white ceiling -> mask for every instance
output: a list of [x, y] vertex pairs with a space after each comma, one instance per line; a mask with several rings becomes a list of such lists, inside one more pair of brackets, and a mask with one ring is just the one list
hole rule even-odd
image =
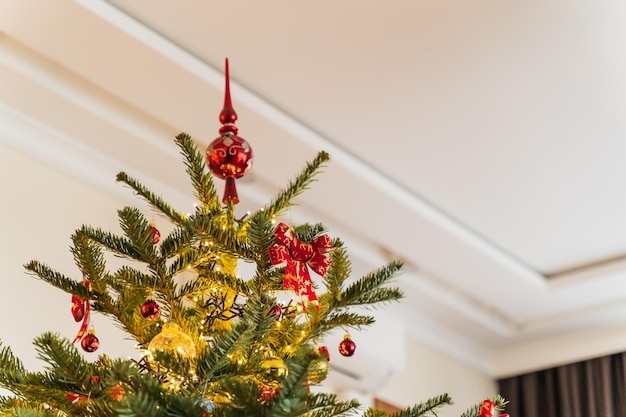
[[[626, 3], [606, 0], [584, 1], [547, 0], [506, 1], [462, 0], [379, 1], [361, 0], [303, 2], [273, 1], [54, 0], [0, 0], [0, 118], [5, 127], [4, 143], [112, 193], [117, 192], [109, 171], [125, 169], [183, 206], [191, 198], [172, 137], [182, 130], [191, 133], [202, 148], [217, 136], [223, 93], [223, 61], [229, 56], [234, 106], [238, 113], [240, 133], [255, 150], [254, 170], [239, 183], [242, 211], [264, 203], [320, 149], [329, 151], [333, 161], [291, 214], [293, 220], [310, 219], [326, 223], [349, 243], [359, 273], [398, 256], [409, 265], [399, 281], [409, 298], [397, 311], [405, 318], [413, 336], [497, 376], [626, 348], [626, 245], [626, 36]], [[54, 134], [39, 138], [21, 134], [25, 125], [44, 127]]]

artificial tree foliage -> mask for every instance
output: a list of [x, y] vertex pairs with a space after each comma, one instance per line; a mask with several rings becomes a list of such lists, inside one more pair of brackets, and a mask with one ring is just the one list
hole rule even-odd
[[[292, 206], [294, 198], [307, 188], [330, 156], [322, 151], [262, 209], [238, 219], [233, 201], [221, 202], [210, 171], [191, 137], [183, 133], [176, 137], [199, 206], [189, 216], [175, 210], [164, 199], [122, 171], [116, 180], [127, 185], [157, 213], [161, 221], [171, 223], [171, 232], [155, 243], [151, 221], [136, 207], [124, 207], [118, 211], [121, 235], [87, 225], [78, 228], [72, 237], [71, 251], [82, 280], [63, 275], [44, 263], [35, 260], [24, 265], [31, 274], [86, 304], [91, 312], [109, 317], [148, 353], [140, 359], [117, 359], [95, 353], [88, 357], [70, 340], [50, 331], [33, 341], [39, 357], [47, 365], [42, 372], [29, 372], [8, 346], [0, 344], [0, 386], [12, 394], [0, 398], [1, 414], [17, 416], [104, 416], [293, 417], [329, 417], [349, 415], [360, 406], [356, 400], [340, 401], [335, 394], [311, 389], [310, 364], [321, 357], [319, 345], [330, 330], [366, 327], [375, 321], [367, 309], [401, 299], [402, 292], [390, 284], [403, 265], [395, 260], [358, 279], [350, 281], [351, 267], [347, 251], [340, 238], [332, 238], [331, 265], [324, 277], [318, 277], [319, 305], [302, 305], [297, 297], [285, 306], [276, 299], [283, 290], [285, 267], [272, 264], [268, 251], [275, 242], [276, 220]], [[150, 344], [167, 323], [176, 323], [181, 333], [191, 338], [195, 351], [193, 355], [182, 355], [174, 351], [148, 351]], [[446, 393], [396, 413], [392, 417], [416, 417], [435, 413], [452, 400]], [[328, 232], [322, 224], [293, 225], [293, 234], [306, 243]], [[140, 309], [149, 297], [158, 303], [161, 312], [157, 320], [146, 320]], [[237, 265], [242, 262], [254, 264], [254, 275], [243, 278], [237, 275]], [[129, 261], [111, 271], [107, 264], [107, 252]], [[278, 372], [265, 366], [268, 357], [280, 359], [287, 372]], [[365, 417], [387, 417], [382, 410], [366, 409]], [[462, 417], [478, 416], [480, 402]], [[492, 399], [501, 408], [505, 401], [498, 395]], [[180, 279], [191, 270], [193, 279]], [[270, 313], [279, 304], [279, 317]]]

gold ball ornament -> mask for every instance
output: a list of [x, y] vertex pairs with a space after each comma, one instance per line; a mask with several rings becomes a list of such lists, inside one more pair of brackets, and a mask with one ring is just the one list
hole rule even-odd
[[281, 358], [275, 357], [268, 357], [262, 361], [260, 365], [262, 370], [261, 369], [260, 378], [262, 383], [267, 386], [274, 387], [280, 385], [280, 381], [288, 375], [288, 369], [284, 362]]
[[311, 361], [307, 369], [308, 373], [308, 381], [315, 383], [320, 383], [326, 379], [330, 371], [330, 366], [329, 361], [322, 357], [317, 357]]
[[170, 354], [177, 354], [186, 358], [191, 358], [195, 356], [196, 352], [196, 348], [192, 338], [181, 330], [179, 326], [173, 322], [168, 322], [163, 325], [162, 331], [159, 334], [155, 336], [149, 344], [148, 349], [152, 358], [156, 358], [156, 352], [162, 352]]

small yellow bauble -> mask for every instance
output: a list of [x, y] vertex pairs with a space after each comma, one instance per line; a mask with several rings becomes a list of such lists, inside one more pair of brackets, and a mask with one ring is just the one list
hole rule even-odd
[[281, 380], [288, 375], [288, 369], [281, 358], [273, 357], [268, 357], [262, 361], [260, 365], [262, 370], [260, 376], [261, 381], [265, 384], [269, 386], [274, 386], [280, 383], [280, 379]]
[[153, 357], [156, 356], [156, 352], [175, 353], [187, 358], [191, 358], [195, 356], [196, 352], [196, 347], [191, 337], [183, 332], [178, 325], [172, 322], [168, 322], [164, 324], [161, 332], [153, 338], [148, 347], [150, 353]]
[[326, 379], [330, 371], [329, 361], [322, 357], [318, 357], [311, 361], [308, 368], [308, 381], [315, 383], [319, 383]]

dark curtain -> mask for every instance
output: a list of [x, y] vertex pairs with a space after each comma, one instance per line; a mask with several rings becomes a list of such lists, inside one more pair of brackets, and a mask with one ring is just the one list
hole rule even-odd
[[509, 403], [505, 409], [512, 417], [626, 417], [626, 352], [607, 356], [498, 380], [499, 392]]

